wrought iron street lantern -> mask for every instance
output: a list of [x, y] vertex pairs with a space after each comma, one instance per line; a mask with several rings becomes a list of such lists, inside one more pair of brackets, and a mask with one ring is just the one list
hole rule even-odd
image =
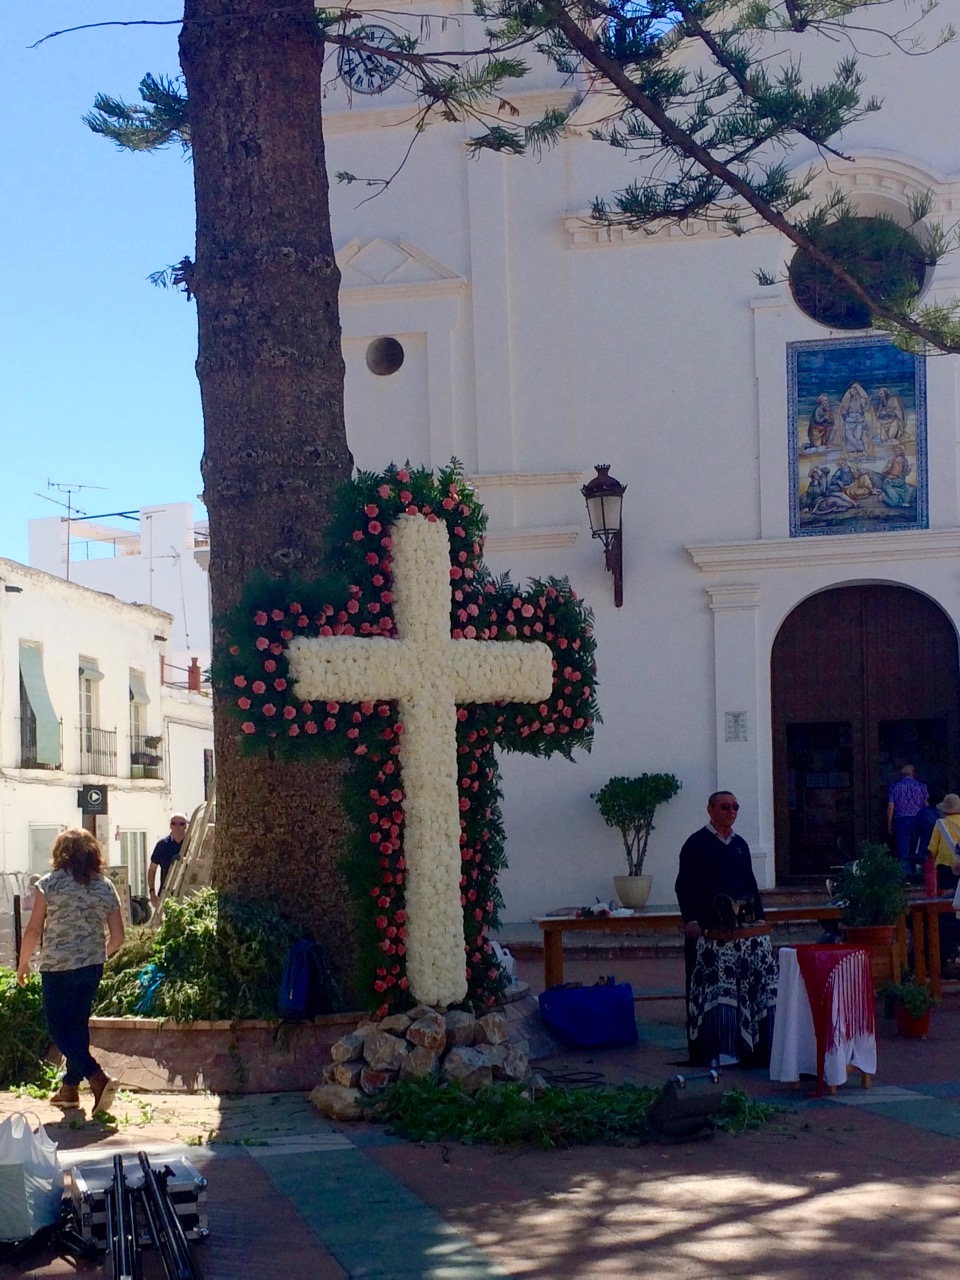
[[595, 477], [582, 487], [581, 491], [585, 499], [591, 528], [592, 536], [601, 540], [604, 548], [606, 569], [613, 574], [615, 606], [619, 608], [623, 602], [622, 549], [622, 500], [627, 486], [622, 484], [609, 474], [609, 465], [597, 465]]

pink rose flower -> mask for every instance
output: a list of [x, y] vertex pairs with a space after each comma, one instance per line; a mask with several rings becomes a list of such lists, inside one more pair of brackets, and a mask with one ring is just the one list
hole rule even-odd
[[262, 626], [266, 624], [268, 617], [265, 611], [259, 610], [254, 615], [254, 621], [257, 626]]
[[246, 687], [247, 681], [245, 676], [241, 675], [234, 676], [234, 685], [240, 688]]
[[269, 649], [269, 642], [265, 637], [261, 636], [255, 641], [255, 646], [259, 651], [263, 651]]
[[255, 680], [252, 685], [252, 690], [255, 694], [260, 695], [264, 693], [266, 689], [266, 686], [264, 682], [260, 680]]
[[283, 711], [283, 715], [285, 719], [290, 720], [294, 719], [296, 716], [296, 709], [290, 706], [286, 706]]
[[237, 699], [237, 706], [243, 710], [247, 710], [251, 705], [251, 701], [248, 697], [244, 696]]
[[241, 730], [247, 734], [253, 734], [255, 731], [255, 726], [251, 721], [246, 721], [241, 724]]
[[275, 659], [268, 659], [263, 662], [265, 672], [270, 673], [275, 671], [277, 665]]
[[274, 716], [276, 713], [276, 709], [275, 705], [269, 703], [263, 705], [262, 711], [265, 716], [270, 717]]

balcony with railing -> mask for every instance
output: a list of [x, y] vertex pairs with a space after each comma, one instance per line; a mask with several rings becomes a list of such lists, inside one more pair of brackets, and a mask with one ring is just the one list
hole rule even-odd
[[85, 727], [80, 730], [81, 773], [103, 776], [117, 776], [117, 735], [116, 731]]
[[59, 721], [59, 739], [55, 749], [53, 743], [48, 741], [38, 746], [38, 729], [36, 717], [31, 713], [20, 717], [20, 769], [63, 769], [63, 723]]
[[164, 775], [163, 770], [162, 739], [158, 736], [145, 735], [131, 737], [130, 774], [131, 779], [162, 779]]

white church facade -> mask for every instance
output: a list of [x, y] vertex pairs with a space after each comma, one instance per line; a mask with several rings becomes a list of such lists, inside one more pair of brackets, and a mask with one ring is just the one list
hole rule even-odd
[[[886, 789], [900, 760], [912, 759], [934, 793], [960, 789], [958, 370], [956, 358], [903, 356], [867, 329], [833, 327], [804, 313], [787, 282], [760, 288], [756, 271], [783, 278], [792, 247], [767, 228], [738, 239], [702, 227], [633, 233], [592, 223], [589, 204], [636, 179], [638, 166], [589, 136], [590, 97], [563, 143], [539, 159], [466, 154], [469, 125], [433, 124], [385, 191], [355, 183], [332, 186], [334, 236], [341, 270], [348, 435], [358, 467], [378, 468], [391, 460], [437, 465], [457, 456], [490, 514], [487, 564], [516, 578], [565, 574], [595, 612], [602, 716], [592, 753], [576, 762], [503, 759], [508, 868], [502, 880], [507, 922], [608, 896], [623, 859], [618, 836], [603, 825], [590, 795], [612, 775], [670, 771], [684, 790], [658, 813], [646, 869], [654, 874], [653, 902], [670, 903], [680, 843], [704, 818], [705, 797], [718, 786], [735, 789], [760, 884], [819, 882], [861, 839], [883, 835]], [[960, 135], [924, 125], [919, 103], [938, 102], [937, 119], [948, 119], [958, 94], [950, 48], [927, 57], [883, 59], [882, 111], [861, 121], [842, 139], [848, 160], [825, 163], [801, 144], [789, 157], [798, 172], [819, 164], [815, 196], [836, 184], [851, 194], [864, 218], [885, 212], [906, 227], [913, 199], [930, 192], [931, 218], [952, 226], [960, 212]], [[378, 93], [353, 93], [331, 73], [324, 119], [328, 169], [372, 178], [392, 174], [408, 143], [413, 99], [400, 80]], [[616, 608], [600, 544], [591, 538], [581, 488], [601, 462], [623, 483], [623, 606]], [[543, 69], [510, 96], [526, 119], [572, 91]], [[960, 293], [960, 259], [949, 257], [923, 278], [925, 300]], [[804, 46], [804, 73], [827, 78], [836, 45]], [[401, 2], [383, 25], [412, 30], [418, 18]], [[450, 23], [439, 38], [455, 43], [472, 39], [469, 23]]]

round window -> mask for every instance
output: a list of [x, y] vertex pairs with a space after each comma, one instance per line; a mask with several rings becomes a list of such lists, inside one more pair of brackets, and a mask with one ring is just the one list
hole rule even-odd
[[393, 374], [402, 366], [405, 356], [404, 350], [401, 344], [397, 339], [387, 336], [382, 336], [370, 342], [366, 352], [366, 363], [369, 370], [377, 376], [387, 376]]
[[[815, 236], [819, 247], [835, 256], [848, 272], [880, 300], [886, 302], [904, 302], [916, 297], [922, 288], [928, 264], [921, 245], [915, 236], [887, 216], [858, 218], [847, 217], [827, 226]], [[798, 250], [789, 265], [789, 283], [795, 301], [802, 311], [820, 324], [841, 329], [870, 328], [870, 312], [826, 267], [815, 261], [803, 250]]]

